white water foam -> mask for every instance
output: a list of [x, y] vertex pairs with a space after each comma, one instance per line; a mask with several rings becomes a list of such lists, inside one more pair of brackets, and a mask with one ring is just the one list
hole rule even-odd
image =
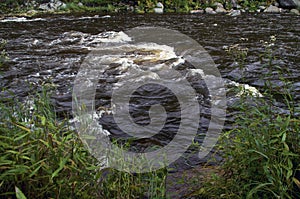
[[74, 45], [78, 47], [85, 48], [89, 50], [93, 50], [98, 48], [96, 47], [104, 43], [124, 43], [129, 42], [132, 40], [131, 39], [128, 35], [121, 31], [122, 32], [116, 32], [112, 31], [100, 33], [95, 35], [90, 34], [77, 31], [70, 31], [72, 32], [67, 32], [63, 33], [60, 37], [50, 42], [49, 46], [62, 45], [66, 46], [70, 45]]
[[100, 15], [96, 15], [92, 16], [88, 16], [76, 18], [79, 20], [94, 19], [98, 19], [101, 18], [99, 19], [111, 18], [111, 16], [110, 15], [98, 16]]
[[26, 22], [41, 21], [45, 21], [46, 19], [39, 18], [35, 18], [31, 19], [24, 17], [10, 17], [0, 20], [0, 22]]
[[[122, 44], [117, 46], [99, 47], [95, 46], [93, 49], [100, 50], [104, 52], [97, 62], [99, 66], [100, 76], [105, 70], [109, 69], [109, 64], [114, 64], [118, 65], [116, 69], [121, 72], [119, 75], [115, 75], [115, 78], [120, 79], [125, 77], [125, 81], [120, 80], [116, 83], [114, 83], [113, 88], [121, 87], [126, 80], [126, 77], [130, 75], [129, 73], [134, 71], [139, 75], [141, 71], [143, 76], [137, 75], [129, 81], [138, 82], [142, 82], [148, 79], [156, 80], [160, 78], [157, 72], [164, 69], [169, 69], [174, 66], [184, 63], [184, 59], [176, 55], [174, 48], [169, 46], [156, 44], [157, 43], [141, 43], [136, 45], [128, 44], [127, 42], [131, 41], [131, 38], [123, 32], [107, 32], [96, 35], [90, 35], [79, 32], [68, 32], [63, 35], [67, 38], [71, 37], [76, 38], [80, 38], [80, 41], [83, 45], [88, 46], [93, 43], [104, 43], [102, 42], [113, 43], [118, 42]], [[98, 120], [105, 114], [113, 114], [113, 112], [100, 110], [101, 111], [96, 111], [88, 116], [91, 119]], [[110, 135], [110, 132], [102, 128], [101, 124], [97, 124], [97, 128], [102, 134], [106, 136]], [[78, 122], [80, 118], [75, 118], [69, 121], [71, 124]], [[113, 54], [105, 53], [106, 52], [114, 52]], [[83, 74], [88, 71], [82, 71]], [[93, 83], [88, 81], [85, 83]]]

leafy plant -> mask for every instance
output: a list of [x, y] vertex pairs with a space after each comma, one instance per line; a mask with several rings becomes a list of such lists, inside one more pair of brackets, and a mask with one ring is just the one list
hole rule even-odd
[[161, 198], [165, 195], [164, 180], [166, 175], [165, 171], [156, 171], [144, 174], [135, 174], [117, 171], [109, 168], [105, 169], [100, 169], [98, 162], [89, 152], [82, 143], [76, 132], [71, 129], [67, 120], [63, 120], [57, 118], [53, 107], [50, 102], [50, 91], [46, 84], [40, 93], [32, 96], [26, 101], [18, 103], [13, 100], [0, 103], [0, 108], [1, 112], [0, 117], [0, 188], [1, 190], [0, 197], [5, 198], [16, 197], [21, 199], [28, 198], [119, 198], [138, 198], [146, 196], [152, 198]]
[[[298, 109], [289, 90], [289, 82], [282, 76], [279, 78], [286, 84], [281, 89], [281, 103], [285, 105], [286, 112], [279, 111], [282, 109], [273, 106], [278, 101], [274, 96], [274, 88], [266, 73], [265, 78], [264, 96], [259, 98], [248, 95], [241, 98], [240, 103], [236, 104], [235, 108], [240, 113], [236, 115], [233, 129], [224, 133], [218, 146], [221, 154], [223, 155], [224, 161], [220, 168], [223, 174], [214, 178], [206, 183], [205, 187], [201, 191], [201, 197], [214, 198], [300, 198], [300, 177], [299, 173], [300, 169], [300, 121]], [[271, 37], [270, 43], [266, 43], [266, 48], [263, 56], [265, 60], [262, 63], [263, 67], [267, 67], [270, 74], [277, 70], [277, 74], [282, 75], [281, 68], [274, 66], [272, 61], [274, 57], [273, 49], [275, 38]]]

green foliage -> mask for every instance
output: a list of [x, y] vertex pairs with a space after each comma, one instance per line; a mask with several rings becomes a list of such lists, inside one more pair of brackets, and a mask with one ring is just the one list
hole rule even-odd
[[151, 198], [162, 198], [165, 193], [164, 187], [165, 171], [155, 171], [151, 173], [141, 174], [134, 174], [116, 171], [112, 170], [107, 173], [107, 169], [100, 170], [96, 159], [86, 149], [75, 131], [71, 130], [67, 121], [61, 121], [57, 119], [49, 97], [50, 92], [46, 84], [41, 93], [31, 96], [31, 100], [21, 103], [17, 103], [13, 100], [0, 103], [0, 181], [0, 198], [16, 197], [21, 199], [28, 198], [101, 198], [105, 199], [118, 198], [140, 198], [147, 195]]
[[276, 1], [274, 0], [237, 0], [238, 4], [242, 6], [243, 8], [247, 8], [252, 11], [256, 11], [260, 5], [266, 6], [271, 4]]
[[103, 185], [102, 192], [102, 198], [110, 199], [111, 198], [129, 198], [127, 199], [136, 198], [156, 198], [158, 199], [165, 198], [166, 190], [165, 191], [166, 170], [162, 169], [162, 170], [145, 173], [132, 173], [122, 172], [114, 170], [110, 170], [106, 178], [102, 181]]
[[66, 11], [79, 12], [114, 12], [118, 10], [123, 9], [120, 5], [120, 7], [116, 5], [115, 4], [114, 2], [110, 1], [103, 1], [89, 0], [81, 1], [82, 5], [80, 5], [75, 1], [71, 1], [67, 3], [66, 2], [66, 7], [62, 10]]
[[[231, 0], [135, 0], [131, 1], [123, 0], [118, 1], [108, 0], [62, 0], [68, 7], [63, 9], [68, 11], [95, 12], [101, 11], [108, 12], [116, 12], [124, 10], [125, 12], [129, 6], [133, 4], [135, 5], [134, 11], [138, 13], [153, 12], [153, 9], [159, 1], [163, 3], [165, 12], [175, 12], [186, 13], [194, 9], [204, 9], [207, 7], [216, 7], [213, 5], [217, 2], [221, 3], [226, 6], [227, 10], [231, 8]], [[21, 12], [25, 12], [33, 8], [29, 2], [31, 1], [11, 0], [5, 0], [0, 3], [0, 9], [2, 13], [14, 12], [16, 13]], [[261, 5], [267, 5], [271, 4], [275, 0], [241, 0], [237, 1], [239, 5], [250, 10], [256, 10]], [[41, 3], [48, 2], [47, 1], [35, 1]], [[82, 2], [81, 6], [77, 5]]]
[[97, 192], [96, 186], [90, 186], [96, 174], [96, 161], [89, 154], [80, 141], [75, 132], [71, 131], [68, 127], [65, 122], [59, 122], [56, 118], [45, 90], [33, 99], [32, 110], [27, 107], [28, 103], [22, 103], [14, 104], [10, 107], [5, 104], [1, 104], [0, 132], [1, 132], [0, 149], [0, 174], [1, 197], [6, 197], [15, 195], [15, 187], [18, 187], [16, 194], [22, 196], [21, 192], [28, 198], [62, 198], [95, 197]]
[[239, 116], [236, 120], [238, 127], [224, 134], [222, 139], [221, 146], [223, 149], [225, 162], [222, 166], [226, 174], [224, 179], [218, 179], [220, 184], [219, 190], [214, 193], [225, 198], [292, 198], [299, 197], [300, 192], [294, 181], [299, 180], [295, 177], [297, 172], [300, 168], [300, 134], [300, 120], [289, 115], [280, 115], [270, 107], [266, 101], [256, 99], [255, 106], [244, 103], [238, 107], [244, 114]]
[[243, 67], [245, 63], [248, 51], [248, 48], [240, 46], [239, 44], [235, 44], [230, 46], [225, 50], [233, 59], [235, 63], [236, 62], [237, 62], [239, 66], [240, 69], [243, 68]]
[[17, 187], [15, 187], [16, 197], [18, 199], [27, 199], [23, 192]]
[[[269, 73], [262, 79], [266, 79], [264, 97], [260, 98], [255, 98], [248, 95], [242, 98], [240, 103], [236, 104], [236, 109], [240, 114], [236, 116], [233, 126], [237, 127], [229, 131], [224, 133], [219, 144], [219, 149], [224, 158], [224, 162], [221, 166], [221, 171], [225, 174], [222, 176], [217, 176], [206, 184], [205, 188], [201, 190], [202, 197], [213, 198], [289, 198], [300, 198], [300, 121], [299, 112], [288, 89], [288, 81], [283, 78], [280, 79], [286, 83], [280, 92], [281, 102], [285, 104], [285, 108], [288, 109], [288, 113], [282, 113], [279, 108], [274, 108], [274, 105], [277, 101], [275, 97], [273, 86], [268, 79]], [[273, 35], [269, 42], [265, 42], [265, 52], [262, 56], [264, 60], [261, 65], [268, 68], [271, 74], [275, 69], [279, 70], [277, 74], [282, 74], [279, 68], [274, 66], [272, 60], [274, 59], [273, 50], [274, 43], [276, 39]]]

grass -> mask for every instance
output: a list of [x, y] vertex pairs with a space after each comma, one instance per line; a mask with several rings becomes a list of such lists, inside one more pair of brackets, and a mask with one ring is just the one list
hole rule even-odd
[[282, 115], [272, 108], [266, 101], [259, 99], [255, 99], [251, 105], [247, 104], [239, 104], [238, 109], [244, 114], [237, 117], [235, 123], [238, 127], [224, 134], [219, 146], [224, 156], [224, 163], [220, 168], [226, 174], [217, 178], [210, 183], [206, 191], [209, 197], [222, 198], [300, 198], [300, 178], [299, 174], [300, 168], [300, 119], [291, 115]]
[[[265, 42], [265, 52], [261, 56], [263, 57], [262, 66], [270, 69], [270, 73], [275, 70], [280, 74], [279, 79], [286, 84], [279, 90], [275, 89], [269, 80], [270, 74], [266, 74], [263, 78], [265, 82], [263, 97], [259, 98], [255, 97], [247, 96], [242, 97], [239, 103], [235, 104], [235, 108], [239, 113], [235, 118], [232, 130], [224, 133], [218, 145], [219, 150], [225, 160], [219, 168], [222, 175], [215, 175], [213, 179], [206, 182], [206, 185], [197, 192], [203, 198], [245, 198], [249, 199], [256, 198], [300, 198], [300, 119], [299, 108], [289, 91], [289, 82], [283, 77], [283, 73], [281, 68], [274, 65], [272, 61], [276, 58], [274, 55], [274, 48], [276, 39], [273, 35], [269, 42]], [[274, 104], [280, 100], [287, 112], [282, 112], [279, 108], [275, 108]], [[241, 55], [243, 63], [245, 61], [245, 57]], [[233, 58], [237, 58], [236, 54]]]
[[147, 196], [154, 198], [162, 198], [165, 194], [164, 185], [165, 171], [155, 171], [150, 173], [136, 174], [121, 172], [111, 169], [105, 169], [101, 170], [96, 159], [89, 153], [80, 140], [76, 132], [71, 129], [67, 121], [61, 121], [56, 118], [55, 112], [50, 102], [50, 92], [46, 86], [41, 92], [31, 96], [29, 101], [17, 103], [12, 99], [11, 101], [1, 102], [0, 107], [1, 112], [0, 119], [0, 198], [105, 198], [141, 198]]
[[67, 197], [77, 198], [81, 197], [88, 198], [92, 198], [97, 186], [91, 186], [91, 181], [96, 175], [96, 162], [87, 152], [74, 132], [68, 128], [65, 122], [57, 122], [55, 114], [51, 106], [45, 90], [33, 98], [32, 108], [29, 108], [29, 103], [15, 103], [12, 101], [10, 105], [6, 104], [1, 104], [1, 115], [0, 130], [1, 134], [0, 149], [1, 158], [0, 161], [0, 179], [1, 197], [7, 197], [15, 195], [15, 189], [18, 188], [28, 198], [69, 198]]

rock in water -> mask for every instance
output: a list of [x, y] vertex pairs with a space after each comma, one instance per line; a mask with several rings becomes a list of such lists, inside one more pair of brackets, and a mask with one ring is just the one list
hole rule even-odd
[[281, 9], [276, 6], [270, 5], [269, 7], [264, 10], [264, 12], [271, 13], [280, 13], [281, 11]]

